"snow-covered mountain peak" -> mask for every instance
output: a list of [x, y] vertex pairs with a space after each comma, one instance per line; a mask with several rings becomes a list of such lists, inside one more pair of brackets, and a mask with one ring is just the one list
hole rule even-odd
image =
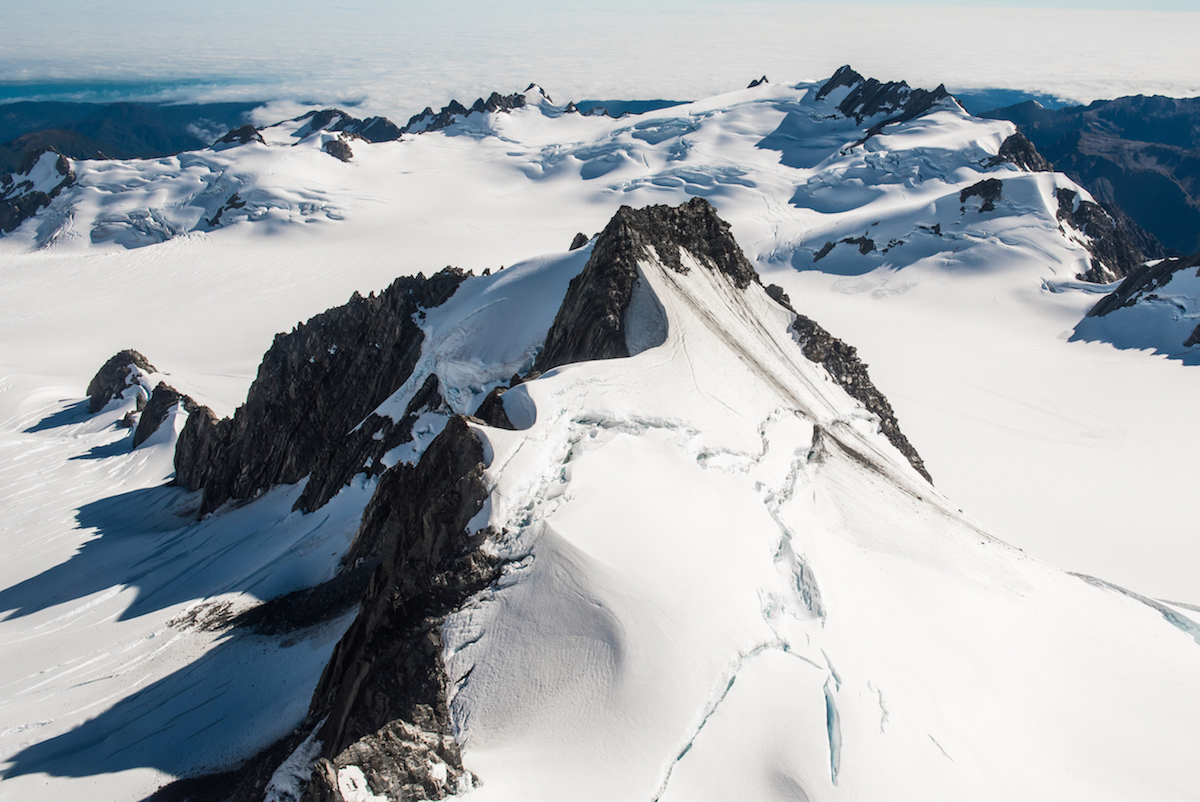
[[27, 219], [52, 202], [54, 198], [75, 181], [76, 173], [70, 160], [51, 147], [29, 153], [15, 173], [0, 176], [0, 235], [13, 231]]
[[873, 78], [866, 78], [846, 64], [818, 89], [816, 95], [816, 100], [826, 100], [836, 105], [839, 112], [848, 117], [852, 117], [860, 124], [866, 120], [881, 115], [889, 115], [890, 119], [872, 126], [871, 131], [881, 130], [884, 125], [911, 119], [927, 112], [939, 105], [961, 108], [942, 84], [934, 90], [913, 89], [904, 81], [883, 83]]

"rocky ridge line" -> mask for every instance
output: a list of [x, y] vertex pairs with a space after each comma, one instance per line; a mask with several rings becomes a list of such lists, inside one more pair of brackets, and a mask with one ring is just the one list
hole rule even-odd
[[1107, 283], [1127, 275], [1141, 266], [1146, 260], [1146, 256], [1123, 227], [1101, 205], [1089, 200], [1077, 200], [1078, 194], [1073, 189], [1057, 188], [1056, 195], [1059, 205], [1056, 215], [1061, 227], [1065, 224], [1078, 231], [1088, 239], [1084, 244], [1091, 257], [1089, 268], [1078, 278], [1095, 283]]
[[[16, 173], [0, 176], [0, 234], [10, 233], [43, 208], [47, 206], [65, 189], [74, 184], [76, 176], [70, 161], [51, 146], [27, 153]], [[34, 173], [40, 169], [47, 173], [42, 182], [42, 189], [38, 188], [38, 177]], [[54, 186], [46, 187], [46, 182], [52, 182]]]
[[708, 202], [698, 196], [678, 207], [651, 206], [636, 210], [623, 205], [598, 237], [587, 264], [578, 276], [572, 280], [534, 368], [541, 372], [572, 362], [630, 356], [625, 337], [627, 325], [626, 315], [637, 276], [638, 262], [655, 256], [673, 271], [686, 272], [680, 256], [680, 248], [730, 278], [740, 290], [759, 279], [730, 233], [728, 225]]
[[882, 114], [890, 115], [883, 120], [871, 126], [857, 145], [880, 133], [886, 126], [908, 121], [927, 113], [937, 104], [948, 99], [953, 103], [958, 103], [942, 84], [934, 90], [913, 89], [904, 81], [882, 83], [873, 78], [865, 78], [848, 65], [844, 65], [817, 91], [816, 100], [822, 100], [839, 87], [847, 87], [850, 91], [837, 107], [841, 114], [862, 124], [867, 118]]
[[[424, 336], [414, 317], [445, 302], [468, 275], [449, 267], [427, 279], [423, 275], [399, 278], [381, 294], [364, 297], [355, 293], [347, 304], [317, 315], [288, 334], [278, 334], [264, 357], [244, 404], [229, 418], [220, 420], [205, 406], [190, 415], [179, 439], [175, 453], [176, 484], [191, 490], [204, 490], [199, 514], [211, 512], [227, 501], [249, 499], [276, 484], [292, 484], [309, 475], [309, 481], [296, 507], [305, 511], [315, 510], [335, 495], [369, 460], [381, 472], [380, 459], [386, 451], [411, 439], [411, 415], [399, 422], [373, 415], [373, 410], [406, 382], [418, 361]], [[440, 403], [439, 399], [421, 398], [426, 405]]]

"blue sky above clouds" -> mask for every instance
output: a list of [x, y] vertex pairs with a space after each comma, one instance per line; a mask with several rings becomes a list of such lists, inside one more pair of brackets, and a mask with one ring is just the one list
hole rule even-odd
[[1200, 13], [1188, 11], [1198, 0], [1149, 0], [1136, 5], [1124, 0], [1056, 0], [1055, 10], [1030, 2], [908, 4], [893, 2], [824, 4], [782, 0], [736, 4], [727, 0], [603, 0], [577, 5], [543, 0], [417, 2], [268, 0], [209, 0], [201, 5], [118, 0], [103, 4], [61, 0], [53, 4], [24, 4], [4, 11], [6, 34], [0, 37], [0, 100], [23, 96], [207, 100], [275, 98], [295, 102], [360, 104], [361, 110], [401, 117], [456, 97], [468, 101], [491, 90], [516, 91], [535, 80], [558, 100], [625, 97], [697, 98], [739, 88], [762, 73], [777, 81], [817, 80], [847, 62], [865, 74], [927, 87], [943, 82], [953, 89], [992, 87], [1022, 89], [1082, 100], [1140, 92], [1200, 96], [1200, 56], [1180, 43], [1200, 40]]

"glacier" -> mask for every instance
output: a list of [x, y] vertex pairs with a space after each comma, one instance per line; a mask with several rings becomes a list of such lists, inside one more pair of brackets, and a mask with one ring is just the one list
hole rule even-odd
[[[859, 119], [837, 109], [860, 83], [846, 86], [771, 84], [624, 119], [573, 115], [543, 100], [388, 142], [353, 141], [350, 162], [332, 158], [324, 145], [341, 135], [298, 120], [263, 129], [258, 140], [146, 162], [71, 162], [74, 181], [1, 242], [0, 413], [4, 682], [0, 798], [141, 798], [173, 777], [229, 769], [261, 748], [335, 730], [310, 694], [355, 618], [349, 607], [282, 637], [227, 625], [264, 601], [332, 581], [360, 541], [380, 479], [361, 473], [328, 503], [306, 514], [294, 509], [306, 483], [270, 487], [197, 520], [199, 497], [168, 482], [183, 416], [134, 450], [118, 422], [137, 406], [134, 392], [89, 415], [81, 387], [111, 352], [132, 345], [148, 354], [171, 384], [225, 416], [243, 399], [273, 335], [349, 296], [449, 263], [478, 272], [417, 322], [425, 337], [416, 369], [375, 412], [396, 420], [432, 374], [446, 404], [422, 415], [417, 436], [383, 463], [415, 470], [446, 431], [479, 438], [485, 499], [463, 527], [497, 576], [438, 621], [448, 718], [461, 765], [443, 753], [429, 770], [444, 792], [481, 798], [709, 799], [966, 798], [1190, 798], [1197, 709], [1195, 615], [1195, 537], [1187, 508], [1190, 365], [1071, 336], [1110, 285], [1080, 280], [1094, 263], [1087, 235], [1059, 223], [1059, 189], [1085, 194], [1064, 177], [996, 159], [1013, 126], [970, 117], [947, 95], [903, 120], [908, 92]], [[542, 346], [604, 237], [566, 252], [573, 233], [604, 230], [619, 208], [687, 202], [727, 219], [756, 279], [743, 284], [668, 237], [639, 256], [621, 353], [538, 366]], [[936, 483], [932, 486], [830, 370], [806, 358], [793, 323], [802, 313], [857, 347]], [[341, 795], [371, 794], [372, 768], [329, 753]], [[497, 391], [508, 427], [464, 419]], [[993, 179], [1003, 187], [992, 201], [966, 191]]]

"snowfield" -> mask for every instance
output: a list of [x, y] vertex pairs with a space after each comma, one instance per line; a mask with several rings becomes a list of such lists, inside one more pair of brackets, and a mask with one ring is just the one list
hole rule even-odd
[[[225, 625], [260, 602], [331, 579], [352, 540], [375, 484], [361, 475], [326, 506], [306, 515], [292, 509], [303, 482], [197, 520], [198, 496], [167, 485], [184, 411], [136, 450], [118, 422], [137, 406], [134, 389], [91, 416], [83, 389], [101, 364], [121, 347], [142, 350], [172, 385], [227, 416], [240, 404], [273, 335], [349, 297], [451, 264], [477, 273], [419, 323], [427, 336], [418, 369], [377, 412], [398, 418], [429, 375], [438, 375], [448, 408], [422, 416], [413, 442], [388, 454], [387, 464], [416, 461], [453, 413], [469, 414], [492, 389], [531, 368], [570, 283], [585, 267], [596, 241], [568, 253], [573, 234], [601, 231], [617, 209], [706, 198], [727, 222], [764, 283], [782, 286], [794, 308], [857, 348], [933, 478], [932, 488], [879, 431], [879, 422], [799, 350], [788, 311], [754, 284], [743, 290], [686, 251], [681, 274], [656, 253], [640, 261], [626, 358], [563, 365], [501, 396], [515, 431], [475, 425], [487, 448], [490, 498], [479, 520], [502, 579], [449, 618], [442, 629], [453, 723], [478, 800], [600, 799], [1195, 799], [1200, 693], [1200, 531], [1191, 504], [1200, 434], [1189, 402], [1200, 390], [1195, 348], [1181, 345], [1195, 324], [1196, 280], [1180, 273], [1161, 300], [1097, 319], [1083, 316], [1112, 286], [1079, 281], [1090, 259], [1081, 234], [1057, 222], [1057, 188], [1080, 189], [1059, 173], [1031, 173], [994, 158], [1013, 125], [970, 117], [948, 98], [921, 115], [865, 136], [886, 114], [856, 119], [837, 113], [845, 86], [818, 100], [819, 84], [767, 85], [620, 120], [567, 113], [531, 88], [525, 109], [469, 116], [448, 128], [372, 145], [294, 120], [261, 130], [264, 139], [149, 161], [71, 162], [76, 179], [0, 245], [0, 799], [141, 799], [173, 777], [227, 769], [300, 725], [319, 676], [355, 611], [280, 637]], [[360, 767], [338, 774], [346, 798], [370, 799]], [[989, 178], [1003, 184], [995, 202], [964, 192]], [[336, 139], [354, 152], [346, 163], [322, 149]]]

